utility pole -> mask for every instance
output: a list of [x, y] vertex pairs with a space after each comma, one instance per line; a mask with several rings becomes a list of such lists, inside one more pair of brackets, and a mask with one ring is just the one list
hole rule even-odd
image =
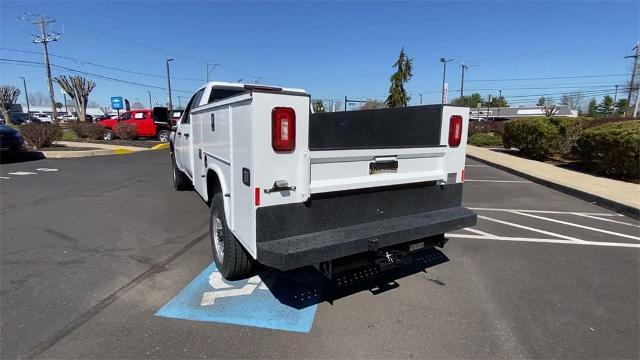
[[420, 92], [419, 96], [420, 98], [420, 105], [423, 105], [423, 96]]
[[[209, 79], [210, 73], [220, 64], [214, 63], [207, 63], [206, 66], [206, 81], [208, 84], [210, 77]], [[208, 68], [211, 66], [211, 69]]]
[[460, 94], [460, 98], [462, 99], [464, 95], [464, 77], [466, 69], [468, 69], [468, 65], [465, 65], [463, 62], [461, 65], [460, 63], [461, 69], [461, 81]]
[[27, 112], [29, 120], [30, 118], [30, 106], [28, 96], [26, 81], [25, 77], [21, 76], [19, 77], [22, 78], [23, 82], [27, 107]]
[[443, 104], [444, 106], [445, 94], [446, 72], [446, 67], [447, 63], [452, 61], [455, 59], [451, 59], [447, 60], [444, 58], [440, 58], [439, 62], [443, 63], [443, 76], [442, 89], [441, 104]]
[[[635, 55], [626, 56], [623, 58], [634, 58], [634, 62], [633, 69], [631, 76], [631, 80], [629, 85], [627, 101], [627, 111], [625, 111], [625, 117], [628, 117], [631, 113], [631, 100], [635, 82], [635, 77], [637, 69], [638, 62], [638, 58], [640, 55], [639, 50], [639, 44], [637, 43], [635, 47], [631, 50], [635, 50]], [[638, 105], [636, 100], [636, 105], [634, 113], [637, 114]]]
[[487, 121], [489, 120], [490, 108], [491, 99], [491, 95], [489, 95], [487, 105], [487, 112], [486, 116], [487, 115], [486, 119]]
[[347, 111], [347, 97], [345, 94], [344, 101], [344, 111]]
[[166, 59], [166, 64], [167, 76], [168, 86], [169, 100], [169, 104], [168, 109], [170, 113], [173, 110], [172, 105], [171, 86], [170, 77], [170, 73], [169, 62], [173, 61], [175, 59], [171, 58], [170, 59]]
[[148, 94], [149, 100], [150, 109], [153, 109], [151, 94], [150, 90], [148, 90]]
[[65, 107], [65, 111], [67, 115], [69, 114], [68, 109], [66, 95], [66, 91], [65, 93], [63, 89], [62, 94], [63, 92], [63, 99]]
[[[51, 69], [50, 67], [48, 49], [48, 43], [58, 41], [61, 35], [60, 33], [53, 32], [50, 34], [46, 34], [46, 25], [55, 22], [55, 19], [42, 15], [37, 15], [29, 13], [24, 13], [23, 17], [17, 19], [28, 21], [35, 25], [39, 25], [40, 35], [33, 35], [32, 42], [36, 44], [43, 44], [44, 50], [44, 56], [47, 79], [52, 111], [52, 121], [57, 123], [57, 110], [55, 104], [55, 96], [52, 83]], [[30, 19], [26, 17], [30, 15]]]
[[500, 118], [501, 108], [502, 94], [502, 90], [499, 90], [498, 107], [498, 118]]
[[617, 94], [619, 85], [615, 85], [614, 101], [614, 107], [617, 99]]

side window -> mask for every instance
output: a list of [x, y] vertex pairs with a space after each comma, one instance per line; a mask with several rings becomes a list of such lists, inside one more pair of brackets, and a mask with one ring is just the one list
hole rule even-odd
[[199, 105], [204, 92], [204, 89], [200, 89], [195, 95], [192, 101], [192, 109], [198, 107]]
[[136, 112], [134, 115], [134, 119], [139, 120], [144, 120], [145, 118], [145, 112]]
[[188, 124], [190, 123], [190, 119], [189, 115], [191, 110], [195, 107], [194, 104], [198, 104], [201, 98], [204, 91], [204, 89], [201, 89], [193, 96], [187, 105], [182, 115], [180, 123], [183, 124]]
[[130, 120], [131, 117], [131, 113], [130, 112], [126, 112], [120, 116], [120, 120]]

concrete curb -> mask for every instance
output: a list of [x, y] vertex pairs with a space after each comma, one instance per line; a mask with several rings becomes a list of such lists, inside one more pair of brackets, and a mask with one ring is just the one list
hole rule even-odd
[[67, 151], [36, 151], [41, 154], [46, 158], [77, 158], [97, 156], [112, 155], [118, 155], [134, 153], [132, 151], [124, 149], [108, 150], [110, 149], [97, 149], [95, 150], [89, 150]]
[[160, 143], [162, 144], [158, 144], [152, 147], [151, 146], [151, 150], [156, 150], [169, 149], [170, 146], [169, 143]]
[[142, 151], [169, 149], [169, 143], [158, 144], [150, 148], [143, 147], [123, 146], [114, 145], [63, 141], [58, 141], [57, 143], [69, 147], [94, 147], [98, 149], [71, 151], [35, 151], [41, 154], [46, 158], [75, 158], [110, 155], [124, 155]]
[[488, 160], [482, 158], [477, 156], [467, 154], [467, 157], [523, 178], [552, 189], [566, 194], [589, 202], [599, 206], [625, 215], [640, 221], [640, 209], [602, 197], [560, 184], [534, 176]]

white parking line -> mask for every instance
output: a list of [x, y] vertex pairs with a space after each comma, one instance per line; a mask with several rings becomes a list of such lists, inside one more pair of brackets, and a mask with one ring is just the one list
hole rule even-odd
[[445, 234], [446, 237], [457, 238], [463, 238], [487, 240], [512, 241], [526, 242], [549, 243], [584, 245], [606, 246], [615, 247], [640, 248], [640, 244], [605, 242], [600, 242], [584, 241], [578, 242], [570, 240], [556, 239], [543, 239], [535, 238], [513, 237], [492, 236], [488, 236], [464, 234]]
[[572, 237], [543, 230], [529, 227], [523, 225], [517, 224], [502, 220], [492, 218], [480, 215], [478, 215], [478, 218], [514, 227], [520, 228], [531, 231], [560, 238], [563, 239], [581, 243], [586, 241]]
[[10, 179], [10, 177], [0, 176], [0, 179]]
[[470, 207], [471, 210], [486, 211], [510, 212], [515, 211], [526, 213], [531, 213], [554, 214], [559, 214], [588, 215], [599, 216], [620, 217], [625, 215], [613, 213], [594, 213], [582, 212], [560, 211], [534, 210], [516, 209], [494, 208]]
[[55, 172], [59, 170], [55, 168], [38, 168], [35, 170], [45, 172]]
[[576, 213], [575, 215], [592, 219], [595, 219], [608, 222], [624, 225], [636, 227], [640, 227], [640, 225], [632, 224], [620, 221], [603, 218], [596, 216], [589, 215], [584, 213]]
[[489, 167], [486, 165], [478, 165], [472, 164], [468, 164], [464, 166], [467, 167]]
[[519, 215], [526, 216], [538, 219], [552, 222], [570, 226], [576, 227], [593, 231], [626, 238], [632, 239], [640, 241], [640, 237], [624, 234], [602, 229], [586, 226], [569, 222], [545, 217], [516, 211], [511, 211], [510, 213], [518, 214]]
[[31, 175], [38, 174], [34, 172], [28, 172], [20, 171], [18, 172], [13, 172], [8, 174], [11, 175], [15, 175], [20, 176]]
[[532, 182], [524, 180], [501, 180], [481, 179], [466, 179], [463, 181], [468, 182], [482, 182], [501, 183], [532, 183]]

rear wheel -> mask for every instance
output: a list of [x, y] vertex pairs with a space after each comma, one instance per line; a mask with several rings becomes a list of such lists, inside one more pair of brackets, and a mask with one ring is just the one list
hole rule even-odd
[[111, 129], [105, 129], [104, 135], [103, 136], [103, 140], [113, 140], [114, 136], [114, 135]]
[[168, 142], [170, 137], [170, 132], [167, 130], [160, 130], [158, 133], [158, 140], [164, 142]]
[[213, 256], [214, 260], [219, 271], [225, 279], [231, 280], [245, 278], [251, 275], [255, 266], [255, 261], [251, 256], [243, 247], [227, 226], [226, 223], [222, 194], [218, 193], [213, 196], [210, 211], [210, 234]]
[[172, 151], [171, 155], [172, 171], [173, 183], [175, 190], [182, 191], [187, 190], [191, 187], [187, 177], [177, 166], [175, 158], [175, 155]]

